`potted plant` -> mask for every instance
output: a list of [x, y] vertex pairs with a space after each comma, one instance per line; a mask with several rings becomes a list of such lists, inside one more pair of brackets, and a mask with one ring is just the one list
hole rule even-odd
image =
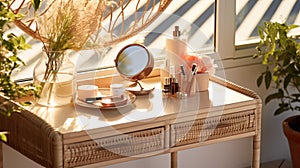
[[[253, 58], [262, 57], [262, 64], [266, 66], [265, 71], [258, 77], [257, 82], [258, 88], [263, 82], [268, 90], [272, 85], [275, 92], [267, 96], [265, 100], [266, 104], [273, 100], [278, 100], [278, 107], [275, 111], [274, 115], [278, 115], [288, 111], [291, 112], [300, 112], [300, 43], [298, 43], [296, 38], [288, 35], [289, 31], [299, 26], [296, 25], [288, 25], [284, 23], [272, 22], [265, 22], [263, 26], [258, 29], [260, 41], [257, 47], [257, 54], [255, 54]], [[289, 142], [291, 155], [294, 167], [300, 167], [300, 114], [289, 118], [283, 121], [283, 130]]]
[[[7, 34], [6, 32], [9, 28], [11, 23], [16, 20], [21, 18], [23, 16], [19, 14], [14, 14], [9, 8], [9, 0], [1, 0], [0, 3], [0, 96], [1, 94], [0, 101], [0, 115], [10, 116], [12, 112], [17, 112], [22, 110], [18, 108], [14, 108], [10, 106], [10, 100], [14, 100], [22, 97], [27, 95], [31, 92], [36, 93], [36, 88], [32, 84], [24, 85], [26, 86], [20, 85], [15, 81], [11, 77], [12, 73], [21, 66], [26, 65], [18, 56], [18, 51], [23, 50], [30, 48], [30, 45], [26, 43], [24, 36], [17, 36], [13, 33]], [[2, 132], [0, 127], [0, 140], [6, 141], [6, 135], [5, 137], [6, 132]], [[23, 105], [29, 104], [31, 102], [22, 102]]]

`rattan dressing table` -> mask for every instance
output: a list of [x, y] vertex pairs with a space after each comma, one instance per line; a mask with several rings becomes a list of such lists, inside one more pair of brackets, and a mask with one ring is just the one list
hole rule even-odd
[[[74, 104], [58, 108], [50, 108], [35, 106], [21, 113], [14, 113], [11, 117], [4, 119], [0, 117], [0, 127], [10, 132], [7, 144], [32, 160], [46, 167], [99, 167], [161, 154], [171, 153], [171, 168], [177, 168], [177, 151], [225, 141], [247, 137], [253, 137], [253, 148], [252, 167], [259, 168], [260, 156], [261, 99], [252, 91], [216, 77], [211, 77], [209, 91], [199, 92], [196, 96], [183, 100], [172, 98], [164, 98], [160, 89], [159, 77], [151, 77], [144, 81], [155, 85], [156, 88], [151, 95], [137, 97], [133, 104], [117, 110], [102, 110], [85, 108]], [[94, 80], [80, 82], [79, 84], [95, 83], [101, 88], [111, 83], [111, 78], [98, 78]]]

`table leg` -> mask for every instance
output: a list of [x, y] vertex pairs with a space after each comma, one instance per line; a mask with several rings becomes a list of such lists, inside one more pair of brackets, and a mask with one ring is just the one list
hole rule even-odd
[[253, 137], [253, 152], [252, 167], [255, 168], [260, 168], [260, 135], [257, 135]]
[[3, 168], [3, 154], [2, 147], [2, 143], [0, 140], [0, 168]]
[[257, 114], [257, 119], [256, 121], [257, 125], [257, 129], [256, 134], [253, 138], [253, 149], [252, 164], [252, 168], [260, 168], [260, 155], [261, 139], [261, 103], [260, 106], [256, 109], [258, 109]]
[[178, 163], [177, 152], [172, 152], [171, 155], [171, 168], [177, 168], [178, 167]]

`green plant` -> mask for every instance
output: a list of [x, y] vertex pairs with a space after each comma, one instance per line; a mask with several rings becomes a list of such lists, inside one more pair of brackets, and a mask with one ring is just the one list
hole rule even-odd
[[33, 5], [35, 12], [40, 8], [42, 0], [31, 0], [31, 4]]
[[[10, 100], [14, 100], [22, 97], [26, 95], [30, 92], [36, 93], [36, 88], [31, 84], [22, 86], [15, 82], [11, 77], [13, 71], [21, 66], [25, 65], [23, 61], [18, 57], [18, 51], [23, 50], [30, 48], [30, 47], [26, 42], [24, 36], [17, 36], [12, 33], [6, 35], [5, 31], [9, 28], [11, 23], [15, 20], [19, 19], [23, 16], [19, 14], [15, 14], [9, 10], [9, 0], [1, 0], [0, 3], [0, 90], [1, 94], [8, 98], [0, 102], [0, 115], [10, 116], [12, 112], [20, 111], [20, 109], [8, 106]], [[0, 140], [6, 140], [5, 132], [0, 132]], [[25, 106], [31, 102], [22, 102]]]
[[299, 26], [296, 25], [288, 25], [284, 23], [272, 22], [265, 22], [263, 26], [259, 27], [258, 32], [261, 40], [256, 48], [258, 53], [254, 55], [254, 58], [262, 57], [262, 64], [266, 66], [266, 70], [258, 77], [257, 82], [257, 86], [260, 87], [263, 82], [268, 90], [273, 83], [276, 91], [266, 97], [265, 102], [266, 104], [273, 100], [279, 100], [278, 107], [274, 114], [277, 115], [290, 110], [293, 111], [300, 111], [300, 45], [295, 37], [289, 36], [288, 33], [291, 30]]

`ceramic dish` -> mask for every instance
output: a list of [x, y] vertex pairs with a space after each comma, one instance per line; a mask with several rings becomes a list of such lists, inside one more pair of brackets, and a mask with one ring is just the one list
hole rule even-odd
[[103, 99], [102, 100], [98, 100], [92, 103], [87, 103], [86, 101], [79, 99], [78, 99], [77, 95], [76, 98], [75, 103], [80, 106], [90, 108], [110, 109], [115, 109], [125, 107], [131, 104], [135, 101], [136, 97], [136, 96], [129, 92], [124, 92], [122, 96], [118, 97], [110, 98], [112, 96], [108, 95], [110, 94], [110, 89], [108, 88], [103, 88], [99, 89], [99, 96], [103, 97]]

